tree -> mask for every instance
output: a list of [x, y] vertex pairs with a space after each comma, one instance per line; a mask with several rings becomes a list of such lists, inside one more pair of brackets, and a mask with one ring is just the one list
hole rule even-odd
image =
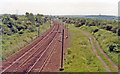
[[2, 19], [2, 23], [7, 25], [8, 28], [12, 28], [12, 27], [15, 23], [13, 21], [10, 17], [6, 17]]
[[106, 29], [107, 30], [111, 31], [112, 27], [113, 26], [107, 26]]
[[95, 33], [99, 31], [99, 29], [95, 29], [93, 32]]
[[25, 13], [27, 18], [28, 16], [29, 18], [29, 13], [28, 12]]
[[17, 33], [22, 34], [25, 32], [22, 30], [21, 30]]
[[26, 12], [26, 16], [28, 19], [28, 20], [32, 22], [32, 25], [36, 24], [35, 23], [35, 19], [33, 13], [30, 13]]
[[15, 20], [18, 20], [18, 17], [15, 15], [11, 15], [9, 16]]
[[41, 14], [37, 14], [36, 19], [36, 20], [38, 24], [37, 27], [38, 25], [38, 37], [40, 33], [39, 29], [40, 31], [40, 25], [42, 25], [44, 21], [43, 19], [43, 15]]
[[120, 29], [118, 29], [118, 36], [120, 36]]
[[3, 25], [4, 24], [9, 24], [7, 23], [11, 20], [10, 17], [4, 17], [2, 20]]

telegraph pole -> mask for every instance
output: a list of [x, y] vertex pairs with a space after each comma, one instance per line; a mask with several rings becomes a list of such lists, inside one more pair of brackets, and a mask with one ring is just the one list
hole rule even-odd
[[63, 65], [63, 54], [64, 50], [63, 52], [64, 48], [64, 28], [62, 31], [62, 49], [61, 62], [61, 68], [59, 69], [60, 71], [64, 70]]

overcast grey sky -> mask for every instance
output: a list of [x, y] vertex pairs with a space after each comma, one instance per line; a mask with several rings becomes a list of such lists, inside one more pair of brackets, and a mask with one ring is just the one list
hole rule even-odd
[[54, 15], [96, 15], [100, 14], [107, 15], [116, 15], [117, 17], [118, 11], [118, 1], [120, 0], [0, 0], [0, 14], [17, 14], [15, 13], [21, 14], [25, 14], [25, 12], [31, 12], [35, 14], [39, 13], [43, 14]]

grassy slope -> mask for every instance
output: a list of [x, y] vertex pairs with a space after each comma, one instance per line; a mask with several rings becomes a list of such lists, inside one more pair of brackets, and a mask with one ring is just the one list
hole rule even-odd
[[106, 70], [104, 66], [101, 61], [97, 58], [95, 54], [93, 53], [90, 41], [89, 41], [88, 37], [87, 37], [83, 34], [82, 33], [79, 29], [79, 28], [74, 27], [74, 25], [69, 25], [69, 30], [71, 37], [71, 47], [67, 49], [66, 58], [68, 60], [64, 61], [64, 68], [65, 68], [64, 72], [106, 72]]
[[94, 45], [97, 51], [100, 55], [100, 56], [108, 66], [112, 72], [117, 72], [117, 71], [114, 67], [108, 60], [109, 59], [105, 59], [107, 58], [102, 54], [98, 48], [96, 43], [93, 38], [92, 38]]
[[[3, 35], [2, 38], [2, 58], [3, 60], [7, 59], [7, 58], [21, 50], [24, 46], [28, 45], [28, 43], [33, 43], [30, 41], [32, 41], [36, 38], [37, 34], [36, 30], [35, 32], [32, 32], [28, 33], [30, 32], [25, 32], [21, 35], [19, 34], [15, 34], [11, 36], [7, 36]], [[41, 26], [40, 33], [41, 34], [45, 33], [49, 28], [49, 23], [45, 23], [45, 24]]]
[[[109, 49], [107, 45], [114, 42], [118, 42], [118, 38], [117, 35], [105, 30], [103, 30], [101, 29], [97, 33], [94, 34], [92, 33], [98, 41], [102, 49], [103, 49], [103, 50], [114, 63], [118, 65], [118, 54], [114, 52], [112, 52], [110, 53], [108, 49]], [[109, 67], [111, 69], [111, 71], [115, 72], [116, 71], [111, 63], [102, 55], [97, 47], [96, 43], [94, 42], [94, 44], [101, 57], [102, 57], [102, 58], [106, 63]], [[92, 31], [92, 28], [95, 28], [93, 25], [92, 27], [83, 26], [79, 28], [85, 31], [91, 32]], [[97, 27], [96, 27], [97, 28]], [[94, 40], [93, 40], [94, 41]]]
[[118, 65], [118, 54], [114, 52], [111, 52], [110, 54], [108, 45], [110, 44], [114, 44], [119, 42], [118, 39], [118, 38], [117, 34], [112, 33], [112, 32], [101, 29], [99, 29], [99, 31], [93, 34], [94, 33], [91, 33], [92, 29], [92, 28], [96, 28], [93, 26], [89, 27], [85, 26], [80, 27], [81, 29], [87, 31], [94, 35], [94, 36], [98, 41], [100, 45], [103, 50], [115, 63], [116, 64]]
[[[105, 59], [107, 58], [102, 54], [98, 48], [97, 44], [96, 43], [93, 38], [91, 38], [95, 47], [95, 48], [99, 54], [100, 56], [108, 66], [112, 72], [117, 72], [117, 71], [114, 67], [108, 60], [109, 59]], [[91, 33], [87, 32], [85, 33], [89, 34]]]

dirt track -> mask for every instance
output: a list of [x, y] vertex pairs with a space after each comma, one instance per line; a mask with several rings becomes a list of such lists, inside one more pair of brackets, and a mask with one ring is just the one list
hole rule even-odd
[[[42, 36], [37, 38], [37, 39], [33, 41], [34, 42], [16, 54], [6, 60], [2, 62], [2, 71], [0, 73], [3, 72], [59, 72], [59, 71], [61, 64], [62, 42], [62, 32], [63, 28], [65, 30], [64, 39], [64, 46], [65, 44], [64, 49], [68, 46], [66, 44], [69, 44], [69, 40], [68, 39], [70, 38], [66, 38], [67, 34], [67, 31], [63, 25], [63, 24], [60, 23], [56, 21], [53, 21], [54, 24], [47, 33], [43, 34]], [[118, 68], [109, 58], [103, 51], [100, 47], [99, 43], [97, 41], [93, 36], [88, 34], [83, 31], [82, 31], [90, 40], [93, 50], [96, 55], [101, 61], [104, 65], [107, 71], [110, 72], [111, 72], [111, 71], [108, 66], [104, 61], [99, 55], [99, 54], [96, 50], [94, 46], [93, 41], [91, 38], [93, 38], [96, 43], [98, 47], [98, 48], [103, 55], [111, 62], [116, 70], [118, 70]], [[64, 51], [64, 55], [65, 54], [65, 50]]]
[[[54, 24], [48, 32], [41, 37], [37, 38], [34, 42], [19, 52], [8, 59], [2, 62], [2, 72], [40, 72], [44, 71], [51, 72], [58, 72], [60, 68], [61, 55], [62, 51], [61, 53], [62, 43], [62, 32], [63, 28], [65, 30], [65, 29], [63, 25], [64, 24], [58, 23], [60, 22], [53, 21]], [[65, 31], [65, 36], [66, 34], [66, 32], [68, 31]], [[63, 40], [66, 41], [66, 40], [67, 39]]]
[[106, 58], [111, 64], [112, 62], [112, 64], [117, 71], [118, 71], [118, 68], [116, 64], [104, 53], [100, 46], [98, 42], [94, 37], [94, 36], [91, 35], [83, 31], [81, 32], [84, 33], [90, 40], [93, 50], [96, 55], [101, 61], [104, 65], [107, 71], [110, 72], [111, 72], [111, 71], [108, 66], [104, 61], [99, 55], [99, 54], [96, 50], [95, 45], [94, 47], [93, 40], [90, 38], [93, 38], [96, 43], [98, 48], [100, 51]]

